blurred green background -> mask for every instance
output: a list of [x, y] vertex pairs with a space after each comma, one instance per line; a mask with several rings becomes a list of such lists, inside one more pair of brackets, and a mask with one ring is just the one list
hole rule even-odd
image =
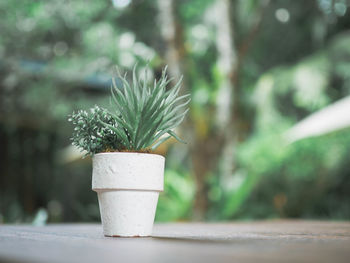
[[[152, 76], [158, 77], [164, 65], [169, 65], [170, 75], [176, 78], [184, 76], [183, 92], [190, 92], [192, 97], [190, 114], [177, 132], [189, 143], [185, 145], [171, 141], [161, 147], [157, 153], [166, 155], [165, 189], [160, 198], [156, 217], [158, 221], [257, 219], [274, 218], [308, 218], [342, 220], [350, 219], [350, 131], [349, 127], [350, 63], [350, 2], [346, 0], [232, 0], [160, 0], [156, 1], [136, 0], [117, 0], [109, 1], [63, 0], [11, 1], [0, 1], [0, 223], [27, 223], [99, 221], [99, 211], [96, 194], [91, 191], [91, 158], [82, 159], [70, 145], [72, 127], [67, 121], [67, 115], [77, 109], [87, 109], [96, 104], [108, 108], [110, 82], [115, 64], [128, 72], [137, 61], [140, 73], [149, 60]], [[343, 102], [337, 111], [329, 111], [341, 98]]]

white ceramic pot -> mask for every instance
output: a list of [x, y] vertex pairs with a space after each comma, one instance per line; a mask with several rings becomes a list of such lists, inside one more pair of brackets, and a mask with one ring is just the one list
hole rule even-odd
[[93, 164], [92, 190], [97, 191], [104, 236], [121, 236], [125, 237], [140, 236], [151, 236], [159, 193], [163, 191], [164, 169], [165, 158], [161, 155], [142, 153], [116, 152], [118, 153], [100, 153], [93, 156]]

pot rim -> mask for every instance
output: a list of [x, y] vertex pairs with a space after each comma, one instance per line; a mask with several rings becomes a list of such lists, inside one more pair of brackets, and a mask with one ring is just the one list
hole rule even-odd
[[94, 156], [101, 155], [111, 155], [128, 154], [145, 155], [154, 155], [159, 156], [165, 159], [166, 158], [162, 155], [153, 153], [148, 153], [132, 152], [102, 152], [94, 154]]
[[144, 189], [140, 188], [135, 188], [117, 187], [103, 187], [98, 188], [92, 188], [93, 191], [98, 192], [103, 192], [120, 191], [129, 191], [146, 192], [163, 192], [163, 190]]

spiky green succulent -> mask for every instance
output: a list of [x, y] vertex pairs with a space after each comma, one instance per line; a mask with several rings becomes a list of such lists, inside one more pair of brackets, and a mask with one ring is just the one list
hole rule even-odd
[[145, 76], [142, 80], [136, 76], [136, 67], [134, 67], [132, 79], [132, 83], [128, 82], [126, 75], [122, 76], [119, 73], [117, 78], [112, 80], [111, 95], [112, 110], [100, 109], [88, 112], [73, 113], [70, 118], [76, 126], [76, 130], [72, 138], [74, 146], [75, 145], [91, 154], [106, 151], [146, 151], [153, 150], [172, 136], [179, 141], [183, 142], [173, 131], [183, 120], [188, 110], [186, 106], [190, 100], [189, 95], [185, 95], [179, 96], [182, 80], [181, 78], [172, 88], [168, 89], [172, 79], [167, 78], [166, 68], [162, 71], [162, 75], [160, 79], [150, 84], [147, 80], [145, 71]]

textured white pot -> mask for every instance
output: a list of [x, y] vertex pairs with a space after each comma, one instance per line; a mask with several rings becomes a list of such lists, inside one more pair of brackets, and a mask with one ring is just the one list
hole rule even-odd
[[104, 236], [122, 236], [126, 237], [137, 236], [151, 236], [159, 193], [163, 191], [164, 169], [165, 157], [156, 154], [119, 152], [117, 153], [100, 153], [93, 156], [93, 164], [92, 190], [97, 191]]

